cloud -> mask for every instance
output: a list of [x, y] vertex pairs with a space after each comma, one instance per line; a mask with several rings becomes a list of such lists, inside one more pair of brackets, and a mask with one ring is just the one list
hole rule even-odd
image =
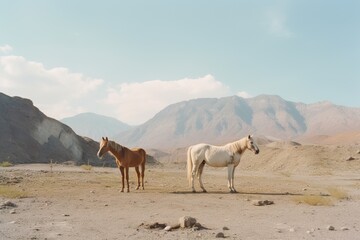
[[135, 125], [143, 123], [151, 118], [157, 113], [170, 104], [197, 98], [208, 98], [212, 97], [217, 98], [228, 96], [233, 94], [229, 87], [218, 81], [212, 75], [208, 75], [197, 78], [186, 78], [178, 80], [154, 80], [137, 83], [125, 83], [114, 85], [101, 79], [89, 77], [81, 73], [75, 73], [64, 67], [48, 68], [41, 63], [28, 60], [21, 56], [0, 56], [0, 91], [11, 96], [19, 96], [25, 98], [31, 99], [36, 107], [49, 116], [58, 119], [75, 115], [84, 112], [93, 112], [104, 115], [114, 117], [129, 124]]
[[238, 92], [237, 95], [238, 96], [244, 98], [252, 98], [253, 96], [248, 93], [244, 91], [240, 91], [242, 92]]
[[101, 79], [96, 79], [88, 77], [80, 73], [72, 73], [69, 69], [60, 67], [48, 69], [41, 63], [30, 61], [21, 56], [0, 56], [0, 90], [6, 94], [13, 96], [15, 95], [31, 99], [37, 107], [38, 107], [46, 114], [55, 118], [61, 118], [67, 115], [74, 115], [84, 110], [84, 103], [86, 106], [86, 99], [91, 97], [89, 94], [94, 92], [104, 81]]
[[105, 103], [111, 106], [114, 110], [118, 118], [125, 122], [133, 124], [140, 124], [154, 116], [158, 112], [167, 106], [167, 105], [195, 98], [210, 97], [222, 97], [230, 95], [231, 93], [229, 88], [218, 81], [211, 75], [207, 75], [199, 78], [186, 78], [178, 80], [169, 81], [157, 80], [148, 81], [141, 83], [125, 83], [108, 89], [108, 94]]
[[0, 52], [4, 53], [8, 53], [12, 51], [13, 49], [11, 46], [6, 44], [7, 45], [1, 46], [0, 47]]

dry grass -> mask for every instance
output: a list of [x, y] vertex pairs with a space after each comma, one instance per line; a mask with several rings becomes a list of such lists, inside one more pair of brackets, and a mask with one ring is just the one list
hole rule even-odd
[[344, 190], [333, 187], [327, 189], [330, 195], [335, 198], [339, 200], [343, 199], [347, 199], [349, 198], [348, 194]]
[[13, 199], [22, 198], [30, 197], [26, 191], [21, 190], [14, 186], [4, 185], [0, 185], [0, 196]]
[[325, 196], [309, 195], [305, 195], [303, 196], [299, 196], [295, 198], [295, 202], [296, 201], [299, 203], [304, 203], [313, 206], [329, 206], [333, 205], [333, 204], [332, 200], [329, 197]]
[[12, 163], [7, 161], [4, 161], [0, 163], [0, 167], [9, 167], [14, 165]]
[[92, 166], [90, 165], [89, 165], [83, 164], [85, 165], [81, 165], [81, 168], [88, 171], [92, 170]]
[[280, 172], [280, 174], [281, 175], [288, 178], [291, 177], [291, 173], [287, 171], [284, 171]]

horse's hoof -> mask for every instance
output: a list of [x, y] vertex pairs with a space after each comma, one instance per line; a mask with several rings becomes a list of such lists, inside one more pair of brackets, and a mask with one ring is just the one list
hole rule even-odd
[[137, 187], [136, 190], [139, 190], [139, 187]]
[[207, 193], [208, 192], [204, 189], [203, 188], [203, 193]]
[[123, 189], [121, 190], [120, 191], [120, 192], [124, 192], [124, 189]]
[[192, 190], [192, 193], [196, 193], [196, 190]]

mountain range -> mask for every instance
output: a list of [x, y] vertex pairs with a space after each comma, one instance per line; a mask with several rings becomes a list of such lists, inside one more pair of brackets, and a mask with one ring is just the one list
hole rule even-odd
[[114, 118], [108, 117], [93, 113], [87, 112], [89, 113], [83, 113], [76, 115], [72, 117], [64, 118], [59, 121], [69, 126], [76, 131], [77, 134], [81, 136], [85, 136], [93, 139], [97, 141], [104, 136], [112, 137], [119, 133], [130, 129], [131, 126], [120, 121]]
[[236, 96], [220, 98], [207, 98], [190, 100], [170, 105], [158, 113], [151, 119], [143, 124], [115, 136], [115, 140], [124, 145], [163, 149], [182, 147], [201, 142], [216, 144], [222, 144], [239, 139], [249, 134], [275, 139], [290, 140], [305, 136], [322, 135], [330, 135], [348, 131], [360, 131], [360, 109], [335, 105], [329, 102], [322, 102], [311, 104], [297, 103], [285, 100], [278, 96], [266, 95], [261, 95], [256, 97], [246, 99]]

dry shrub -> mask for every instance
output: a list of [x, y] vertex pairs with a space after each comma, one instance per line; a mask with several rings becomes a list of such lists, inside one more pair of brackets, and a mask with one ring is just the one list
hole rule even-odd
[[7, 161], [4, 161], [0, 163], [0, 166], [3, 167], [10, 167], [14, 165], [12, 163]]
[[330, 195], [335, 198], [340, 200], [341, 199], [348, 199], [349, 197], [348, 195], [344, 190], [333, 187], [327, 189]]
[[28, 197], [28, 194], [24, 191], [18, 189], [18, 187], [11, 186], [7, 185], [0, 185], [0, 196], [7, 198], [15, 199], [18, 198], [24, 198]]
[[295, 198], [296, 201], [300, 203], [304, 203], [313, 206], [329, 206], [333, 205], [333, 204], [330, 198], [326, 196], [309, 195], [305, 195], [303, 196], [299, 196]]

